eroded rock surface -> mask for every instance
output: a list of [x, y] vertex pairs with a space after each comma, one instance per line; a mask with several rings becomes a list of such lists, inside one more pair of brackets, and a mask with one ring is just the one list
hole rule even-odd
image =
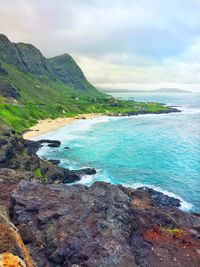
[[14, 225], [10, 220], [7, 211], [8, 211], [6, 207], [1, 205], [0, 206], [0, 266], [3, 267], [33, 267], [35, 266], [31, 258], [28, 250], [26, 246], [25, 246], [17, 229]]
[[[19, 90], [12, 85], [12, 84], [7, 83], [4, 83], [0, 84], [0, 95], [7, 98], [13, 98], [15, 99], [19, 97], [20, 95]], [[0, 68], [0, 74], [2, 71], [0, 66]]]
[[[9, 179], [12, 178], [12, 170], [18, 173], [18, 177], [21, 177], [21, 180], [29, 180], [34, 178], [44, 182], [57, 183], [71, 183], [79, 181], [83, 175], [92, 175], [96, 173], [95, 169], [89, 168], [78, 170], [71, 170], [60, 167], [54, 165], [50, 162], [42, 160], [36, 155], [36, 151], [41, 147], [41, 144], [46, 143], [54, 147], [60, 147], [60, 141], [54, 140], [42, 140], [38, 142], [24, 140], [20, 135], [16, 134], [14, 130], [10, 129], [5, 130], [1, 132], [1, 126], [0, 129], [0, 179], [6, 169], [9, 169], [11, 176], [7, 175]], [[4, 177], [6, 180], [6, 173]], [[53, 163], [55, 164], [55, 160]]]
[[39, 266], [59, 266], [109, 267], [160, 266], [165, 267], [176, 266], [187, 267], [191, 266], [196, 267], [200, 266], [200, 245], [199, 241], [200, 217], [185, 213], [177, 209], [180, 202], [155, 191], [142, 188], [135, 190], [98, 181], [89, 188], [82, 185], [46, 185], [35, 182], [22, 181], [13, 192], [11, 211], [13, 222], [26, 233], [21, 236], [33, 236], [27, 242], [33, 258]]

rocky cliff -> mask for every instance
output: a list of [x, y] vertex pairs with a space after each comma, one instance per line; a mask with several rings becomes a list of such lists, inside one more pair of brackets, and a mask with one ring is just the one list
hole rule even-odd
[[[60, 81], [67, 85], [74, 87], [76, 89], [77, 87], [80, 91], [84, 92], [84, 90], [89, 87], [90, 85], [92, 90], [92, 88], [91, 84], [89, 84], [84, 75], [82, 71], [71, 56], [67, 54], [64, 54], [59, 56], [47, 59], [47, 62], [48, 66], [51, 70], [54, 75], [55, 78]], [[93, 86], [93, 90], [97, 90], [94, 88]]]
[[86, 187], [82, 185], [58, 185], [42, 184], [35, 181], [22, 181], [18, 184], [13, 179], [9, 181], [1, 176], [0, 182], [1, 192], [7, 192], [0, 195], [0, 202], [9, 208], [12, 223], [5, 222], [12, 228], [17, 226], [16, 230], [9, 230], [9, 243], [5, 241], [5, 235], [0, 234], [0, 253], [9, 252], [26, 262], [25, 257], [9, 247], [12, 233], [17, 230], [21, 237], [32, 258], [31, 262], [40, 267], [46, 266], [51, 267], [127, 267], [146, 266], [155, 267], [160, 266], [165, 267], [198, 267], [200, 263], [200, 216], [184, 213], [177, 208], [180, 204], [178, 200], [164, 195], [148, 188], [133, 189], [101, 182], [97, 182], [90, 187]]
[[18, 230], [10, 220], [5, 207], [1, 205], [0, 206], [0, 266], [3, 267], [33, 267], [35, 266], [27, 248], [24, 244]]
[[10, 41], [5, 35], [1, 34], [0, 35], [0, 58], [4, 61], [15, 66], [22, 71], [38, 76], [43, 75], [50, 77], [51, 77], [51, 73], [47, 66], [46, 61], [46, 60], [42, 55], [40, 51], [32, 45], [31, 44], [17, 43], [17, 44], [10, 42]]
[[[56, 80], [81, 92], [87, 92], [87, 90], [97, 92], [97, 90], [88, 82], [83, 73], [72, 57], [67, 54], [51, 58], [45, 58], [42, 54], [37, 48], [30, 44], [22, 43], [13, 43], [4, 35], [0, 33], [0, 60], [13, 65], [23, 72], [31, 74], [37, 77], [43, 78], [45, 77], [53, 81]], [[1, 68], [0, 73], [1, 75]]]

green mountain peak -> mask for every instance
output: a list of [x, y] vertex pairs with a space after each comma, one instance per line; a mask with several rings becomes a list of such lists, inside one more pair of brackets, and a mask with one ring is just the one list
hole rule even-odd
[[6, 63], [10, 64], [14, 66], [19, 70], [25, 73], [30, 74], [38, 78], [44, 78], [51, 81], [55, 81], [56, 80], [70, 87], [74, 90], [80, 92], [84, 94], [100, 94], [87, 80], [82, 71], [71, 56], [67, 54], [65, 54], [51, 58], [45, 58], [40, 51], [40, 50], [31, 44], [23, 43], [12, 43], [4, 34], [0, 34], [0, 59]]

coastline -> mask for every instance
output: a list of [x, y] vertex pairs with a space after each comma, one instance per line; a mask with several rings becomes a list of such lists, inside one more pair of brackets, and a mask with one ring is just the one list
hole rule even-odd
[[[87, 114], [80, 114], [75, 117], [63, 117], [65, 118], [60, 117], [56, 119], [46, 119], [38, 121], [38, 123], [34, 126], [30, 128], [27, 132], [23, 134], [23, 138], [29, 140], [33, 138], [52, 131], [57, 130], [63, 127], [71, 124], [75, 122], [75, 121], [82, 120], [94, 119], [102, 116], [106, 114], [98, 113], [89, 113]], [[186, 212], [190, 211], [193, 205], [190, 203], [186, 201], [180, 196], [179, 195], [161, 188], [157, 187], [153, 185], [145, 184], [141, 184], [137, 186], [134, 186], [122, 184], [124, 187], [128, 187], [136, 189], [142, 187], [150, 188], [165, 195], [178, 199], [180, 202], [180, 209]], [[145, 115], [144, 116], [148, 115], [152, 115], [167, 114], [167, 112], [163, 112], [165, 113], [153, 113], [135, 114], [131, 116]], [[119, 116], [119, 115], [116, 117], [131, 117], [127, 115]], [[79, 182], [83, 179], [81, 177], [81, 179]], [[112, 117], [111, 115], [108, 116]]]
[[31, 140], [33, 138], [49, 132], [63, 127], [67, 125], [69, 125], [78, 120], [83, 119], [93, 119], [103, 115], [100, 113], [91, 113], [87, 114], [81, 114], [75, 117], [62, 117], [54, 119], [49, 119], [39, 120], [35, 125], [30, 128], [24, 133], [22, 135], [23, 138], [27, 140]]
[[[107, 114], [99, 113], [88, 113], [86, 114], [80, 114], [74, 117], [59, 117], [55, 119], [48, 119], [40, 120], [33, 126], [28, 129], [23, 133], [22, 132], [22, 137], [27, 140], [31, 140], [33, 138], [49, 132], [55, 130], [56, 130], [65, 126], [71, 124], [75, 121], [81, 119], [93, 119]], [[108, 114], [106, 115], [113, 117], [111, 116], [125, 117], [141, 115], [154, 114], [166, 114], [176, 112], [181, 112], [180, 110], [173, 108], [170, 109], [172, 110], [166, 110], [158, 112], [145, 112], [135, 113], [115, 114]]]

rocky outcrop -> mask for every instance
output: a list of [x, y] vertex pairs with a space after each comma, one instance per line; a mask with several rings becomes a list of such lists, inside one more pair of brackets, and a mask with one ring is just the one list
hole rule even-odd
[[154, 203], [157, 207], [162, 206], [164, 207], [165, 206], [177, 207], [177, 208], [181, 206], [180, 204], [180, 200], [176, 198], [170, 197], [166, 195], [151, 188], [145, 187], [140, 187], [142, 188], [138, 188], [137, 191], [140, 192], [140, 190], [143, 194], [144, 190], [146, 194], [150, 196]]
[[69, 150], [70, 148], [71, 147], [68, 146], [64, 147], [64, 150]]
[[84, 175], [94, 175], [98, 172], [93, 168], [85, 168], [75, 171], [75, 173], [81, 176]]
[[26, 263], [19, 257], [12, 254], [13, 253], [6, 252], [1, 254], [0, 255], [0, 266], [4, 267], [8, 267], [12, 266], [17, 267], [26, 267]]
[[110, 114], [107, 115], [109, 116], [116, 116], [120, 117], [129, 116], [134, 116], [144, 114], [142, 115], [149, 114], [164, 114], [181, 112], [182, 111], [174, 107], [166, 106], [164, 110], [160, 109], [159, 111], [150, 112], [149, 110], [140, 110], [137, 112], [133, 111], [135, 112], [124, 112], [120, 114], [114, 114], [116, 113]]
[[36, 154], [37, 150], [41, 147], [43, 143], [47, 143], [50, 147], [59, 147], [61, 144], [61, 142], [56, 140], [40, 140], [39, 142], [31, 141], [24, 140], [21, 136], [16, 134], [14, 130], [8, 129], [0, 132], [0, 168], [2, 168], [1, 174], [5, 173], [6, 168], [15, 172], [20, 173], [23, 169], [23, 173], [27, 173], [25, 179], [24, 176], [19, 174], [20, 179], [30, 180], [34, 178], [44, 182], [57, 183], [71, 183], [76, 182], [80, 180], [82, 176], [87, 175], [94, 175], [96, 172], [96, 170], [92, 168], [87, 168], [79, 170], [71, 170], [56, 166], [60, 161], [53, 161], [41, 160]]
[[7, 76], [8, 74], [8, 72], [6, 71], [7, 70], [2, 67], [1, 62], [0, 64], [0, 75], [3, 76]]
[[18, 231], [16, 227], [11, 223], [7, 213], [7, 209], [4, 206], [0, 206], [0, 266], [5, 267], [34, 267], [34, 265], [28, 250], [24, 244]]
[[15, 88], [12, 84], [6, 83], [0, 83], [0, 95], [6, 98], [13, 98], [15, 99], [19, 97], [20, 95], [20, 94], [17, 88]]
[[28, 147], [26, 142], [20, 135], [16, 134], [14, 130], [10, 129], [2, 131], [0, 130], [0, 168], [2, 168], [21, 169], [26, 171], [30, 171], [40, 167], [40, 161], [38, 157], [34, 154], [32, 154]]
[[44, 139], [37, 141], [41, 144], [43, 144], [43, 143], [48, 145], [50, 147], [60, 147], [61, 143], [61, 142], [57, 140], [53, 140]]
[[60, 160], [53, 159], [49, 159], [48, 162], [52, 163], [52, 164], [57, 166], [58, 165], [60, 164]]
[[143, 188], [136, 190], [96, 181], [90, 188], [80, 185], [69, 186], [65, 185], [45, 185], [34, 182], [27, 182], [23, 181], [13, 192], [11, 211], [13, 221], [20, 230], [26, 226], [26, 240], [28, 235], [34, 238], [28, 240], [28, 246], [34, 259], [38, 266], [63, 266], [70, 267], [74, 266], [95, 267], [123, 267], [147, 266], [158, 267], [192, 266], [196, 267], [200, 265], [199, 243], [200, 217], [177, 210], [178, 201], [157, 192]]

